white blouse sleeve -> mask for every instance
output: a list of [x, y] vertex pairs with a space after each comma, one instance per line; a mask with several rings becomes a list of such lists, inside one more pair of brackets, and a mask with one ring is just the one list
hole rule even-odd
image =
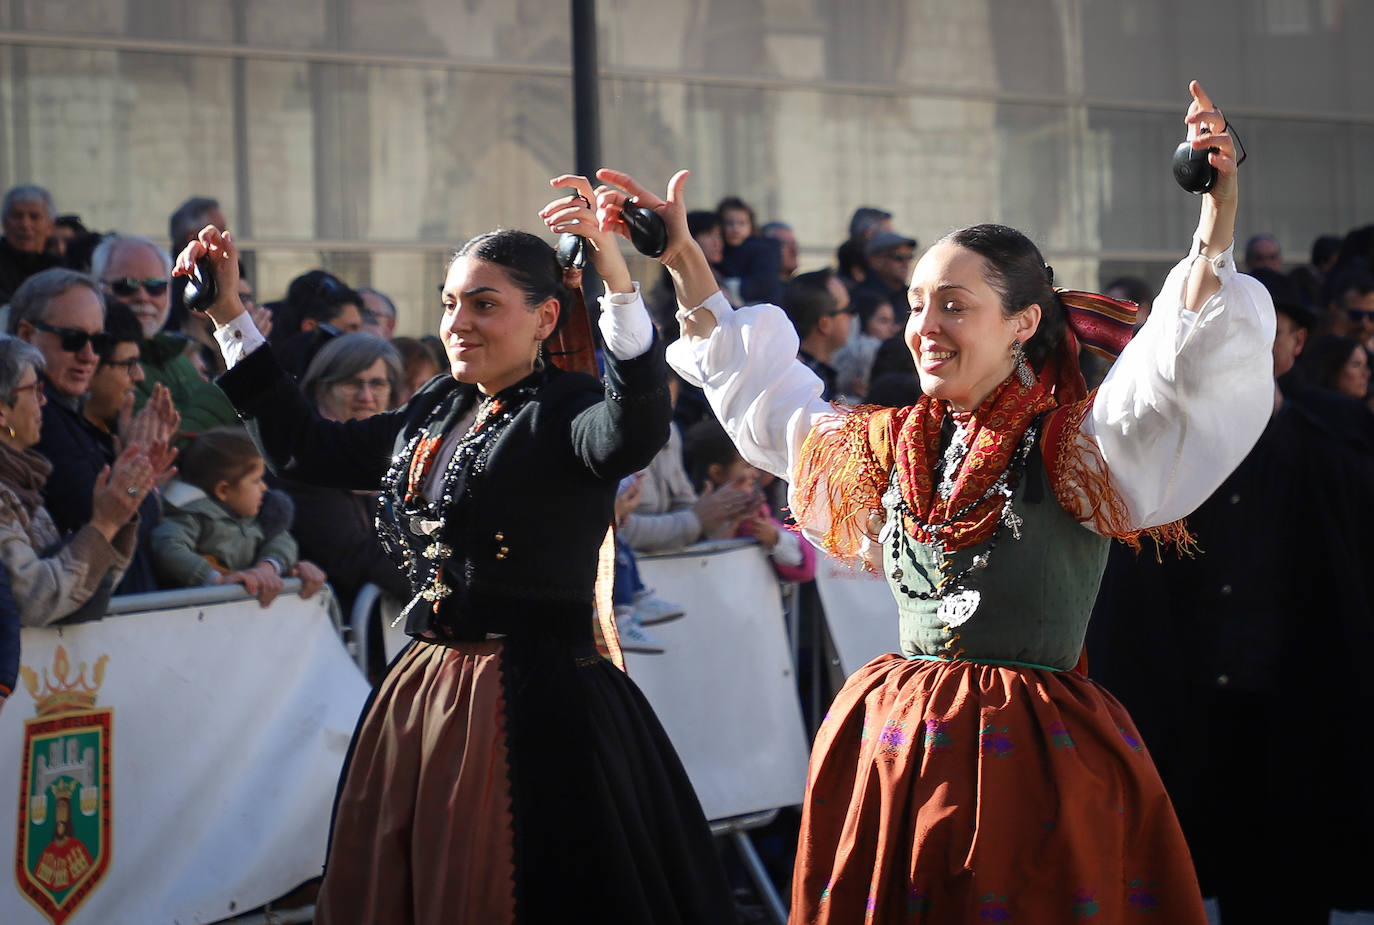
[[256, 327], [249, 312], [244, 311], [225, 325], [216, 327], [213, 333], [219, 346], [227, 368], [231, 369], [247, 355], [267, 341]]
[[668, 346], [668, 363], [687, 381], [703, 388], [713, 410], [746, 461], [788, 481], [806, 436], [819, 421], [842, 413], [820, 397], [824, 387], [818, 377], [797, 359], [799, 341], [795, 328], [782, 309], [765, 303], [734, 310], [719, 290], [696, 310], [710, 310], [718, 321], [709, 338], [692, 344], [685, 337]]
[[633, 282], [633, 290], [628, 293], [616, 293], [606, 290], [599, 300], [601, 311], [598, 324], [606, 349], [619, 360], [633, 359], [647, 352], [653, 341], [653, 325], [641, 296], [639, 282]]
[[1159, 526], [1186, 516], [1210, 496], [1253, 447], [1271, 415], [1273, 399], [1272, 348], [1276, 318], [1268, 291], [1257, 281], [1236, 271], [1232, 249], [1210, 260], [1222, 285], [1195, 313], [1184, 309], [1185, 285], [1194, 261], [1203, 258], [1196, 240], [1190, 255], [1173, 268], [1157, 298], [1149, 318], [1112, 367], [1080, 425], [1081, 435], [1095, 441], [1114, 488], [1124, 502], [1133, 530]]

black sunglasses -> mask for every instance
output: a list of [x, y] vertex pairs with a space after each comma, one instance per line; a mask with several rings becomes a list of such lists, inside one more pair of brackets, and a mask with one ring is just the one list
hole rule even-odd
[[125, 360], [116, 361], [112, 360], [102, 360], [100, 364], [102, 367], [117, 368], [122, 368], [126, 374], [132, 374], [133, 369], [141, 365], [141, 360], [139, 356], [135, 356]]
[[126, 277], [106, 281], [113, 293], [122, 298], [127, 298], [137, 293], [140, 288], [145, 289], [149, 295], [156, 297], [166, 292], [169, 282], [168, 278], [153, 278], [139, 279]]
[[1351, 321], [1358, 322], [1365, 319], [1374, 320], [1374, 310], [1348, 309], [1346, 313]]
[[35, 329], [59, 336], [59, 344], [62, 350], [71, 353], [79, 353], [89, 343], [98, 355], [104, 352], [110, 347], [110, 336], [104, 332], [91, 333], [78, 329], [56, 326], [40, 321], [30, 322]]

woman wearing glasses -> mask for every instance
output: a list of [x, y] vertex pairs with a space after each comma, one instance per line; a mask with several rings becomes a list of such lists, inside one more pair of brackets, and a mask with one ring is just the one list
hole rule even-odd
[[[91, 619], [101, 617], [110, 592], [130, 560], [136, 540], [139, 506], [171, 460], [164, 444], [152, 446], [151, 453], [131, 444], [114, 462], [99, 473], [91, 497], [91, 518], [65, 540], [44, 505], [43, 492], [53, 466], [34, 449], [42, 430], [45, 395], [40, 375], [45, 357], [35, 346], [17, 338], [0, 334], [0, 561], [8, 571], [24, 626], [43, 626], [76, 616]], [[22, 306], [28, 287], [45, 274], [28, 279], [15, 294], [14, 304]]]
[[169, 284], [171, 260], [164, 250], [149, 239], [117, 233], [103, 240], [92, 256], [92, 275], [100, 281], [109, 295], [129, 307], [140, 320], [145, 338], [141, 355], [144, 378], [137, 387], [136, 406], [140, 408], [151, 398], [155, 387], [160, 384], [166, 387], [187, 431], [195, 433], [223, 426], [239, 426], [237, 416], [222, 392], [202, 377], [186, 351], [191, 345], [186, 337], [165, 330], [171, 307]]
[[[387, 595], [404, 603], [411, 598], [408, 579], [384, 551], [373, 524], [377, 499], [377, 491], [355, 491], [272, 476], [268, 483], [289, 493], [296, 507], [291, 531], [300, 546], [301, 555], [319, 565], [327, 573], [345, 615], [351, 612], [358, 590], [368, 582], [378, 585]], [[392, 408], [391, 398], [401, 379], [400, 356], [391, 344], [369, 334], [354, 332], [340, 335], [326, 343], [315, 356], [300, 381], [300, 388], [322, 419], [330, 421], [361, 421]], [[369, 677], [378, 677], [385, 665], [379, 625], [368, 628], [372, 635], [368, 651], [383, 660], [368, 666]]]
[[[1076, 668], [1110, 537], [1188, 540], [1178, 520], [1205, 499], [1252, 446], [1272, 411], [1273, 306], [1260, 284], [1235, 272], [1232, 245], [1237, 195], [1235, 151], [1223, 119], [1195, 82], [1186, 119], [1195, 150], [1209, 148], [1219, 179], [1204, 199], [1191, 253], [1174, 268], [1151, 316], [1095, 396], [1085, 395], [1074, 331], [1107, 332], [1113, 306], [1098, 296], [1057, 292], [1038, 248], [1013, 228], [981, 224], [953, 232], [924, 253], [909, 280], [906, 336], [925, 395], [907, 409], [839, 408], [819, 400], [820, 381], [795, 359], [797, 340], [773, 305], [730, 311], [684, 225], [683, 174], [673, 177], [666, 203], [624, 174], [604, 170], [599, 203], [605, 226], [619, 229], [618, 210], [627, 194], [660, 211], [672, 229], [663, 261], [675, 275], [683, 334], [668, 355], [687, 380], [700, 383], [748, 461], [793, 480], [791, 501], [799, 523], [834, 555], [880, 567], [898, 604], [902, 653], [882, 655], [854, 673], [836, 698], [814, 740], [792, 891], [791, 920], [801, 924], [1140, 921], [1201, 925], [1207, 920], [1186, 844], [1157, 773], [1125, 710]], [[1129, 324], [1116, 320], [1117, 344], [1130, 335]]]
[[[231, 238], [210, 226], [178, 257], [178, 273], [208, 254], [222, 296], [210, 309], [230, 370], [220, 379], [278, 474], [347, 490], [383, 489], [377, 528], [392, 556], [409, 570], [411, 600], [401, 614], [412, 642], [390, 667], [359, 723], [337, 798], [317, 921], [324, 923], [730, 923], [734, 905], [699, 804], [673, 748], [638, 688], [592, 645], [597, 553], [611, 523], [619, 480], [647, 466], [667, 437], [671, 412], [662, 349], [613, 237], [600, 231], [591, 208], [564, 195], [544, 210], [545, 223], [586, 236], [590, 258], [608, 287], [601, 314], [607, 366], [605, 384], [547, 362], [544, 344], [574, 307], [569, 282], [548, 242], [520, 231], [481, 234], [460, 248], [447, 273], [440, 330], [452, 373], [432, 380], [400, 408], [355, 421], [327, 422], [310, 406], [232, 296], [237, 259]], [[556, 180], [592, 197], [584, 178]]]

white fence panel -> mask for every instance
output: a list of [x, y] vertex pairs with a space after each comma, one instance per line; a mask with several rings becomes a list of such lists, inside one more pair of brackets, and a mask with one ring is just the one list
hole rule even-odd
[[[17, 849], [11, 875], [0, 888], [0, 920], [8, 925], [40, 925], [48, 921], [35, 903], [45, 901], [67, 910], [71, 924], [212, 922], [263, 904], [321, 872], [333, 795], [349, 739], [368, 688], [338, 638], [325, 593], [305, 602], [289, 593], [264, 610], [252, 599], [127, 614], [59, 628], [23, 630], [22, 663], [37, 690], [22, 680], [0, 714], [0, 836]], [[70, 871], [79, 871], [90, 855], [89, 869], [63, 889], [51, 889], [33, 876], [50, 844], [62, 841], [55, 820], [64, 813], [82, 847], [65, 843]]]
[[708, 818], [719, 819], [800, 803], [803, 791], [809, 750], [790, 657], [776, 575], [757, 543], [704, 543], [678, 553], [639, 557], [641, 580], [660, 597], [684, 605], [686, 617], [651, 627], [668, 649], [662, 655], [626, 654], [628, 673], [648, 697], [681, 757]]

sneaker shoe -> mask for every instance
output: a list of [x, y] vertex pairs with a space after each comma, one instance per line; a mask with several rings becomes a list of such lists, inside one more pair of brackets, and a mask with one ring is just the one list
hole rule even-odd
[[666, 622], [680, 618], [685, 615], [685, 610], [681, 605], [661, 599], [655, 596], [646, 596], [636, 600], [633, 606], [633, 614], [642, 625], [650, 625]]
[[662, 642], [656, 637], [649, 633], [633, 614], [617, 618], [616, 623], [621, 648], [625, 651], [646, 654], [661, 654], [666, 651]]

